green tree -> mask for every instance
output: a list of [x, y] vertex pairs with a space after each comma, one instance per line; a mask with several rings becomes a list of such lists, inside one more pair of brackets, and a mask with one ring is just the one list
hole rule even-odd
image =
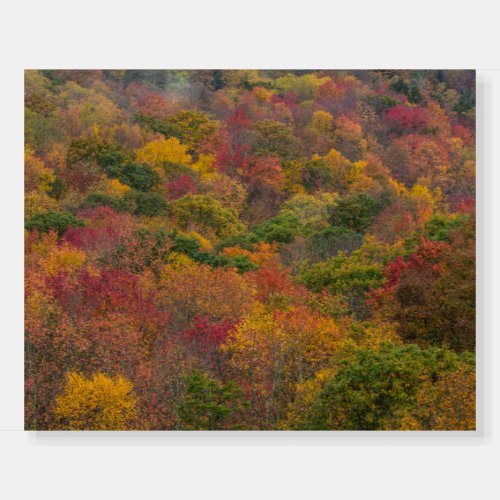
[[106, 142], [96, 138], [83, 139], [72, 141], [68, 148], [66, 160], [69, 167], [81, 161], [87, 161], [91, 160], [96, 162], [105, 172], [110, 177], [118, 177], [122, 169], [123, 165], [127, 164], [130, 160], [130, 156], [121, 146]]
[[169, 212], [169, 205], [166, 199], [160, 193], [152, 192], [138, 192], [135, 199], [137, 205], [135, 211], [135, 215], [142, 215], [150, 217], [161, 215], [167, 215]]
[[269, 243], [273, 242], [284, 243], [290, 243], [296, 235], [300, 234], [300, 220], [295, 214], [289, 213], [285, 213], [269, 219], [255, 227], [253, 231], [260, 239]]
[[363, 233], [368, 228], [375, 216], [383, 208], [383, 204], [380, 200], [376, 200], [365, 194], [361, 193], [348, 196], [339, 200], [337, 204], [331, 211], [330, 222], [331, 226], [341, 226], [346, 227], [358, 233]]
[[243, 225], [238, 220], [237, 212], [232, 209], [224, 208], [219, 202], [209, 195], [191, 195], [191, 194], [175, 200], [172, 206], [172, 211], [182, 229], [186, 229], [191, 223], [206, 228], [210, 228], [214, 230], [217, 236], [223, 237], [239, 232], [243, 229]]
[[283, 123], [270, 120], [262, 120], [254, 124], [255, 136], [252, 146], [252, 151], [259, 156], [267, 156], [276, 155], [285, 160], [291, 160], [299, 157], [300, 147], [300, 142], [298, 138], [294, 136], [291, 128], [287, 125]]
[[25, 225], [27, 230], [31, 231], [36, 229], [40, 232], [48, 232], [52, 230], [56, 231], [60, 237], [70, 226], [84, 226], [84, 221], [80, 219], [68, 212], [58, 212], [50, 210], [50, 211], [40, 214], [35, 215], [28, 220]]
[[297, 428], [302, 429], [377, 430], [400, 429], [402, 425], [402, 419], [416, 408], [418, 390], [426, 383], [436, 384], [445, 373], [456, 369], [460, 361], [471, 363], [470, 357], [459, 358], [454, 352], [445, 349], [435, 348], [423, 350], [414, 345], [400, 346], [392, 344], [383, 344], [380, 350], [358, 349], [353, 356], [344, 360], [333, 376], [324, 383], [317, 397], [312, 403], [308, 413]]
[[139, 191], [148, 191], [161, 182], [161, 177], [153, 168], [146, 164], [128, 163], [119, 171], [118, 179], [124, 184]]
[[207, 373], [195, 369], [186, 379], [186, 390], [178, 411], [183, 429], [194, 430], [208, 430], [229, 429], [238, 427], [236, 418], [243, 409], [245, 405], [242, 399], [242, 391], [233, 381], [222, 382], [210, 377]]
[[81, 208], [94, 208], [100, 206], [108, 206], [117, 211], [133, 213], [136, 209], [136, 200], [135, 193], [131, 192], [127, 192], [124, 196], [116, 196], [104, 193], [96, 192], [90, 192], [81, 204]]

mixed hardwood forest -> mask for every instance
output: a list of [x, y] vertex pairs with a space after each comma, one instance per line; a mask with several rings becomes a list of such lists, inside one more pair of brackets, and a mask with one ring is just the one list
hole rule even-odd
[[471, 71], [166, 71], [138, 70], [80, 71], [30, 70], [25, 78], [25, 429], [254, 430], [470, 430], [475, 428], [475, 73]]

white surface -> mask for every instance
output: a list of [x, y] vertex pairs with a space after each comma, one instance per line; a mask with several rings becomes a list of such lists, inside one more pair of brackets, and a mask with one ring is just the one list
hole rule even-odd
[[[498, 66], [498, 16], [486, 9], [494, 2], [380, 1], [363, 2], [261, 2], [211, 1], [200, 2], [130, 1], [88, 1], [72, 5], [67, 1], [47, 1], [3, 2], [1, 9], [2, 76], [0, 98], [2, 192], [0, 198], [2, 225], [1, 251], [0, 408], [0, 465], [0, 494], [1, 498], [74, 499], [154, 498], [185, 499], [352, 499], [500, 499], [500, 464], [499, 441], [491, 424], [499, 418], [498, 378], [499, 342], [493, 343], [492, 332], [499, 332], [498, 260], [491, 257], [499, 254], [499, 128], [500, 72], [484, 71]], [[485, 424], [477, 435], [433, 434], [308, 435], [271, 433], [223, 435], [107, 434], [78, 435], [23, 433], [23, 359], [22, 216], [23, 68], [134, 68], [478, 68], [478, 99], [483, 108], [478, 121], [478, 144], [479, 262], [481, 299], [478, 306], [481, 331], [478, 345], [481, 421]]]

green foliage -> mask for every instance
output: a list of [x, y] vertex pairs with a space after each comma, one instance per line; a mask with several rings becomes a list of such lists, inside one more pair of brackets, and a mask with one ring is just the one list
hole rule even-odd
[[115, 196], [104, 193], [96, 192], [92, 192], [87, 195], [80, 208], [94, 208], [100, 206], [108, 206], [117, 211], [133, 213], [136, 209], [136, 199], [134, 193], [127, 193], [123, 196]]
[[314, 98], [318, 89], [330, 79], [327, 77], [321, 78], [313, 74], [304, 74], [299, 76], [289, 73], [284, 76], [277, 78], [274, 82], [274, 87], [280, 91], [283, 94], [287, 92], [291, 92], [297, 96], [299, 101], [306, 101]]
[[355, 317], [359, 319], [365, 319], [371, 315], [371, 311], [366, 302], [367, 298], [366, 293], [372, 289], [380, 287], [385, 281], [384, 270], [388, 261], [396, 256], [400, 250], [369, 240], [350, 255], [340, 251], [336, 256], [316, 264], [303, 266], [299, 278], [310, 290], [317, 293], [326, 288], [334, 295], [342, 295], [347, 301]]
[[381, 200], [376, 200], [363, 193], [348, 196], [339, 200], [336, 207], [332, 208], [330, 219], [331, 226], [342, 226], [362, 234], [369, 226], [375, 217], [383, 208], [383, 204]]
[[416, 232], [405, 241], [405, 245], [409, 253], [415, 251], [420, 242], [420, 238], [423, 237], [428, 240], [435, 241], [442, 241], [447, 243], [451, 243], [451, 236], [453, 232], [460, 229], [469, 220], [469, 216], [464, 214], [458, 214], [451, 216], [440, 213], [432, 215], [425, 223], [422, 229]]
[[329, 227], [321, 231], [315, 233], [307, 240], [307, 244], [309, 252], [317, 260], [324, 260], [336, 255], [340, 252], [344, 252], [348, 254], [357, 249], [363, 243], [363, 235], [352, 230], [346, 227]]
[[310, 191], [319, 188], [329, 188], [333, 187], [334, 180], [335, 178], [331, 168], [327, 164], [323, 158], [316, 158], [306, 162], [302, 173], [304, 186]]
[[25, 111], [24, 139], [26, 144], [30, 144], [37, 153], [41, 153], [49, 151], [54, 144], [65, 140], [65, 134], [61, 118], [55, 114], [40, 114], [28, 108]]
[[407, 96], [410, 103], [415, 104], [422, 104], [424, 103], [424, 99], [418, 87], [414, 84], [412, 84], [409, 89], [407, 93]]
[[300, 233], [300, 222], [298, 217], [293, 214], [282, 214], [267, 220], [253, 229], [253, 232], [262, 240], [269, 243], [273, 242], [284, 243], [290, 243], [294, 238], [294, 237]]
[[218, 249], [221, 250], [227, 247], [239, 246], [243, 249], [251, 251], [253, 248], [255, 243], [258, 243], [260, 240], [256, 234], [252, 232], [246, 232], [233, 235], [223, 239], [217, 246]]
[[139, 123], [146, 125], [151, 128], [154, 132], [158, 132], [165, 136], [165, 138], [174, 137], [178, 138], [183, 144], [188, 144], [192, 150], [197, 147], [212, 134], [218, 131], [219, 125], [217, 121], [211, 120], [207, 114], [201, 111], [190, 110], [184, 111], [159, 119], [141, 115], [136, 117]]
[[262, 120], [254, 124], [255, 136], [252, 146], [253, 153], [259, 156], [277, 155], [284, 160], [291, 160], [297, 158], [300, 152], [300, 140], [294, 136], [291, 128], [283, 123], [270, 120]]
[[243, 227], [238, 220], [236, 210], [225, 208], [214, 198], [208, 195], [187, 195], [173, 202], [172, 207], [172, 211], [178, 222], [181, 228], [186, 229], [191, 222], [204, 228], [209, 228], [214, 230], [217, 236], [225, 237], [241, 231]]
[[329, 215], [336, 205], [338, 196], [331, 193], [319, 193], [316, 196], [302, 193], [300, 193], [293, 196], [284, 202], [280, 214], [284, 216], [289, 215], [298, 219], [300, 227], [300, 233], [306, 237], [316, 231], [326, 227]]
[[400, 77], [397, 77], [391, 82], [390, 87], [396, 92], [406, 94], [409, 90], [409, 86], [408, 82]]
[[130, 157], [124, 149], [120, 146], [102, 141], [94, 138], [86, 139], [72, 141], [69, 146], [66, 159], [69, 166], [83, 160], [93, 160], [100, 166], [109, 177], [119, 177], [123, 165], [130, 161]]
[[146, 164], [126, 163], [120, 170], [118, 178], [122, 183], [130, 187], [139, 191], [148, 191], [160, 184], [161, 178], [157, 172], [153, 168]]
[[300, 275], [303, 283], [311, 290], [317, 293], [326, 288], [333, 294], [343, 295], [347, 300], [352, 311], [359, 319], [363, 319], [371, 314], [366, 304], [366, 294], [370, 289], [379, 287], [383, 282], [384, 276], [383, 272], [384, 267], [381, 263], [373, 262], [364, 262], [357, 258], [356, 254], [349, 256], [341, 252], [337, 256], [307, 268]]
[[386, 344], [378, 351], [358, 349], [353, 358], [346, 359], [335, 374], [325, 385], [312, 405], [308, 417], [297, 427], [303, 429], [370, 430], [399, 429], [401, 425], [401, 418], [417, 404], [416, 397], [417, 391], [424, 378], [436, 382], [443, 372], [454, 370], [459, 359], [453, 352], [444, 349], [434, 348], [424, 351], [414, 345], [404, 346]]
[[57, 212], [52, 210], [44, 213], [35, 215], [27, 221], [25, 226], [28, 231], [37, 230], [42, 233], [48, 232], [52, 230], [56, 231], [60, 237], [69, 227], [76, 226], [84, 226], [84, 221], [80, 219], [68, 212]]
[[186, 390], [183, 398], [179, 405], [178, 413], [182, 423], [182, 428], [192, 430], [213, 430], [237, 428], [231, 421], [245, 407], [242, 397], [242, 391], [233, 381], [221, 382], [211, 377], [206, 373], [195, 369], [185, 380], [186, 384]]
[[248, 256], [237, 256], [229, 259], [229, 266], [236, 267], [239, 273], [244, 273], [258, 269], [258, 266], [251, 261]]
[[171, 232], [170, 237], [172, 240], [172, 251], [184, 254], [196, 262], [207, 264], [213, 267], [236, 267], [239, 273], [243, 273], [257, 269], [259, 267], [252, 262], [251, 262], [247, 256], [238, 256], [231, 258], [225, 256], [212, 254], [207, 252], [203, 252], [198, 241], [176, 232]]
[[405, 94], [408, 98], [409, 102], [415, 104], [421, 104], [425, 101], [420, 91], [415, 83], [409, 83], [408, 81], [401, 78], [397, 76], [391, 83], [390, 87], [395, 91], [399, 93]]
[[167, 215], [169, 212], [169, 205], [166, 199], [160, 193], [152, 192], [138, 192], [135, 198], [136, 204], [135, 214], [151, 217], [163, 215]]
[[443, 214], [435, 214], [424, 224], [424, 237], [429, 240], [438, 241], [444, 241], [450, 244], [450, 232], [459, 228], [468, 217], [462, 214], [459, 214], [454, 217], [450, 217]]
[[58, 199], [60, 199], [67, 190], [67, 186], [65, 182], [60, 177], [56, 177], [54, 181], [50, 184], [50, 188], [47, 194], [53, 198]]
[[369, 95], [365, 97], [365, 101], [372, 107], [377, 114], [383, 114], [386, 110], [399, 104], [399, 101], [389, 96], [384, 95], [380, 94], [376, 94], [374, 95]]
[[465, 94], [461, 94], [457, 102], [453, 108], [455, 112], [460, 113], [466, 113], [472, 109], [474, 108], [475, 104], [473, 100], [469, 95]]

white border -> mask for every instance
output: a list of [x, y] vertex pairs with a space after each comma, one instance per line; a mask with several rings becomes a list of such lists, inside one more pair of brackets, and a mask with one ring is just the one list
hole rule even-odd
[[[160, 2], [152, 0], [109, 2], [89, 0], [83, 4], [46, 0], [42, 2], [19, 1], [1, 7], [0, 18], [5, 22], [0, 33], [3, 56], [0, 99], [2, 191], [0, 209], [2, 220], [2, 267], [0, 350], [0, 429], [12, 429], [0, 433], [0, 492], [3, 498], [196, 498], [382, 498], [386, 499], [499, 498], [499, 442], [493, 429], [498, 412], [498, 342], [493, 342], [493, 332], [498, 331], [498, 264], [492, 256], [500, 254], [498, 237], [499, 175], [492, 167], [498, 160], [498, 137], [500, 73], [486, 69], [497, 66], [497, 18], [484, 1], [447, 3], [424, 0], [407, 4], [399, 1], [379, 0], [375, 2], [261, 1]], [[248, 68], [484, 68], [478, 71], [478, 294], [478, 327], [485, 335], [478, 338], [479, 421], [485, 424], [478, 431], [457, 436], [453, 433], [386, 433], [312, 434], [268, 433], [146, 434], [46, 434], [21, 432], [22, 424], [23, 401], [22, 298], [22, 192], [23, 174], [21, 170], [23, 69], [39, 67]]]

